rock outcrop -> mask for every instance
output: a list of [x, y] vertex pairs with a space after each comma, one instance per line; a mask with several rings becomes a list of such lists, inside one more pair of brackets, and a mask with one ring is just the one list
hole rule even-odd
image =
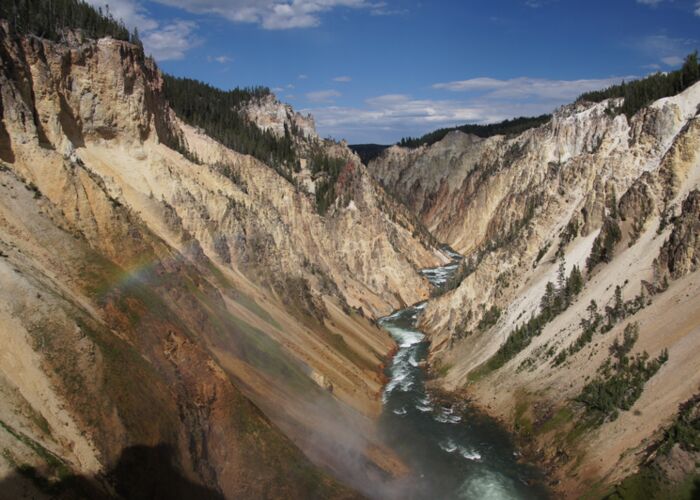
[[269, 95], [263, 98], [254, 100], [245, 105], [242, 111], [251, 121], [255, 123], [263, 130], [272, 132], [279, 137], [283, 137], [285, 133], [285, 129], [290, 132], [297, 129], [305, 139], [318, 139], [318, 135], [316, 131], [314, 118], [310, 115], [305, 116], [294, 111], [290, 105], [281, 103], [273, 95]]
[[662, 247], [657, 262], [657, 271], [659, 278], [668, 274], [673, 279], [678, 279], [686, 275], [697, 271], [700, 265], [700, 191], [694, 189], [683, 202], [681, 213], [673, 223], [673, 228], [669, 237]]

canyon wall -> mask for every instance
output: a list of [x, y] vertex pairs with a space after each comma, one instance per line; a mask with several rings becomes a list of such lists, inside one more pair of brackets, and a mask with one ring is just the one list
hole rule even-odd
[[70, 32], [63, 43], [15, 35], [0, 23], [0, 125], [0, 333], [4, 347], [0, 360], [0, 468], [8, 491], [39, 496], [41, 491], [70, 494], [82, 490], [125, 496], [144, 495], [159, 477], [188, 497], [353, 497], [356, 491], [402, 474], [405, 466], [377, 440], [373, 422], [380, 411], [384, 361], [394, 343], [372, 320], [428, 296], [429, 286], [417, 269], [447, 261], [429, 242], [407, 210], [387, 196], [354, 155], [343, 146], [318, 139], [311, 123], [272, 99], [246, 111], [262, 128], [279, 127], [279, 120], [293, 120], [313, 146], [346, 161], [336, 189], [340, 195], [323, 217], [316, 211], [312, 183], [291, 182], [257, 159], [233, 152], [180, 121], [166, 103], [160, 71], [138, 46], [111, 39], [89, 40]]
[[[630, 118], [618, 112], [620, 100], [573, 104], [557, 110], [549, 123], [512, 137], [496, 136], [484, 139], [454, 131], [435, 144], [414, 149], [391, 147], [368, 166], [377, 180], [420, 217], [436, 237], [465, 255], [465, 262], [450, 291], [429, 303], [419, 322], [431, 337], [431, 360], [440, 376], [433, 383], [448, 389], [462, 391], [522, 435], [542, 462], [552, 467], [556, 488], [572, 496], [616, 483], [636, 470], [649, 447], [675, 419], [680, 405], [697, 393], [700, 382], [700, 332], [697, 240], [698, 234], [697, 201], [700, 173], [700, 83], [678, 95], [657, 101]], [[589, 383], [600, 379], [625, 330], [639, 333], [631, 355], [645, 353], [654, 359], [668, 349], [668, 359], [648, 381], [632, 406], [586, 430], [574, 425], [587, 411], [580, 394]], [[605, 326], [590, 326], [596, 313]], [[550, 308], [546, 294], [555, 302]], [[568, 286], [576, 280], [575, 292]]]

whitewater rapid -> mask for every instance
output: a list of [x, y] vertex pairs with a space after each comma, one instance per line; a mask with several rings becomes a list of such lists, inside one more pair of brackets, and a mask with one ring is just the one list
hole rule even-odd
[[[547, 498], [546, 489], [541, 486], [541, 477], [536, 469], [518, 462], [518, 455], [509, 436], [498, 423], [468, 406], [458, 408], [451, 404], [436, 400], [425, 389], [425, 373], [423, 367], [428, 352], [428, 343], [425, 334], [416, 328], [416, 322], [426, 303], [422, 303], [394, 313], [379, 320], [379, 324], [388, 331], [397, 344], [398, 349], [387, 371], [389, 378], [383, 393], [384, 412], [382, 418], [382, 428], [389, 442], [414, 470], [415, 483], [408, 498], [424, 499], [524, 499]], [[458, 255], [453, 253], [451, 263], [443, 267], [424, 270], [423, 274], [437, 287], [444, 285], [459, 267]]]

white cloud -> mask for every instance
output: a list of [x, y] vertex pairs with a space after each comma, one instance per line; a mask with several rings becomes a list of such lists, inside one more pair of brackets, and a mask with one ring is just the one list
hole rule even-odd
[[[637, 4], [638, 3], [655, 7], [664, 2], [666, 0], [637, 0]], [[693, 9], [694, 9], [694, 13], [696, 16], [700, 16], [700, 0], [696, 0]]]
[[345, 83], [349, 82], [352, 80], [351, 77], [347, 76], [336, 76], [338, 77], [334, 77], [333, 80], [334, 82]]
[[[511, 100], [530, 99], [563, 102], [571, 101], [581, 94], [591, 90], [603, 88], [619, 82], [624, 78], [618, 77], [599, 79], [559, 80], [538, 79], [523, 77], [505, 80], [489, 78], [478, 78], [434, 84], [432, 88], [457, 92], [481, 93], [485, 99]], [[625, 79], [635, 78], [629, 76]]]
[[221, 55], [219, 56], [208, 56], [207, 58], [208, 62], [216, 62], [220, 64], [225, 64], [229, 63], [233, 61], [233, 58], [225, 55]]
[[682, 57], [678, 56], [669, 56], [661, 59], [663, 63], [667, 65], [668, 66], [680, 66], [682, 65], [684, 60]]
[[374, 10], [383, 9], [383, 3], [375, 3], [365, 0], [155, 0], [160, 3], [180, 8], [195, 13], [205, 13], [219, 15], [235, 22], [242, 22], [260, 24], [263, 28], [272, 30], [315, 27], [321, 23], [320, 15], [339, 7]]
[[300, 80], [304, 80], [308, 79], [308, 75], [304, 74], [299, 74], [297, 78]]
[[318, 127], [323, 135], [346, 138], [352, 142], [382, 142], [389, 143], [398, 140], [401, 136], [416, 135], [444, 126], [472, 122], [501, 119], [500, 115], [491, 114], [490, 110], [468, 105], [462, 102], [446, 100], [418, 100], [405, 95], [387, 95], [368, 99], [363, 107], [348, 107], [330, 106], [300, 110], [303, 113], [311, 113], [314, 117]]
[[385, 95], [366, 100], [364, 107], [350, 107], [330, 106], [305, 109], [301, 113], [310, 113], [315, 117], [317, 125], [323, 135], [346, 138], [352, 142], [376, 142], [391, 143], [405, 136], [416, 136], [439, 128], [467, 123], [481, 123], [496, 122], [513, 116], [536, 115], [552, 111], [550, 106], [522, 104], [497, 105], [474, 101], [414, 99], [406, 95]]
[[146, 32], [142, 39], [146, 52], [153, 55], [156, 60], [162, 61], [167, 60], [182, 59], [189, 50], [202, 42], [193, 34], [196, 28], [196, 23], [189, 21], [184, 21], [178, 20], [154, 30]]
[[115, 19], [122, 20], [129, 28], [137, 27], [139, 31], [143, 32], [153, 30], [158, 28], [158, 22], [150, 17], [143, 6], [131, 0], [87, 0], [87, 2], [95, 7], [101, 8], [105, 13], [108, 9]]
[[409, 13], [408, 9], [393, 9], [389, 8], [386, 2], [380, 2], [375, 4], [371, 7], [370, 14], [374, 16], [383, 16], [404, 15]]
[[591, 90], [602, 88], [621, 81], [622, 77], [605, 79], [567, 80], [550, 80], [527, 78], [518, 78], [507, 80], [483, 78], [436, 84], [437, 89], [450, 91], [447, 98], [429, 99], [418, 99], [405, 94], [386, 94], [366, 99], [362, 106], [348, 107], [329, 105], [318, 105], [301, 111], [314, 115], [321, 135], [346, 138], [352, 143], [374, 142], [391, 143], [404, 136], [418, 136], [435, 129], [469, 123], [491, 123], [519, 116], [534, 116], [551, 112], [559, 106], [571, 102], [582, 93]]
[[653, 60], [653, 63], [657, 64], [662, 63], [668, 66], [677, 66], [682, 64], [684, 57], [689, 53], [698, 48], [700, 44], [697, 39], [681, 38], [676, 38], [661, 34], [662, 35], [651, 35], [637, 39], [635, 39], [628, 43], [630, 47], [640, 52], [645, 56]]
[[526, 6], [535, 9], [540, 8], [548, 4], [556, 2], [558, 0], [526, 0], [525, 3]]
[[323, 90], [319, 91], [310, 92], [305, 94], [306, 98], [309, 102], [318, 103], [331, 103], [336, 98], [342, 96], [342, 94], [335, 90]]
[[195, 35], [197, 24], [191, 21], [173, 20], [160, 22], [152, 18], [144, 7], [133, 0], [86, 0], [92, 5], [106, 11], [108, 7], [110, 12], [116, 19], [122, 20], [129, 29], [138, 28], [145, 52], [153, 56], [156, 60], [161, 61], [183, 58], [188, 50], [200, 44], [201, 40]]

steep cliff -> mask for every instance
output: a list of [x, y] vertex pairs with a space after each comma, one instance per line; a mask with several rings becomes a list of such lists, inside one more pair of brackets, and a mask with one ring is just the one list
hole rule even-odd
[[[5, 349], [0, 358], [0, 467], [4, 475], [19, 474], [5, 491], [25, 491], [29, 484], [50, 493], [94, 488], [127, 497], [147, 493], [158, 477], [168, 478], [169, 487], [193, 497], [322, 497], [355, 495], [327, 475], [327, 471], [358, 490], [402, 472], [404, 466], [376, 440], [373, 421], [381, 407], [382, 364], [393, 343], [370, 319], [428, 297], [428, 284], [416, 269], [447, 259], [419, 235], [422, 231], [405, 209], [390, 199], [346, 147], [318, 140], [310, 122], [296, 124], [326, 154], [345, 159], [335, 187], [338, 196], [324, 217], [318, 214], [312, 190], [288, 180], [260, 161], [228, 149], [180, 121], [168, 107], [159, 70], [138, 46], [108, 38], [91, 40], [70, 32], [62, 43], [11, 33], [7, 24], [0, 22], [0, 112], [0, 272], [2, 276], [0, 322]], [[296, 117], [286, 108], [283, 115], [249, 109], [247, 114], [265, 128]]]
[[[542, 461], [556, 468], [559, 489], [572, 495], [589, 490], [594, 480], [602, 489], [636, 470], [645, 449], [674, 418], [680, 404], [695, 395], [699, 387], [700, 327], [697, 264], [697, 189], [700, 176], [700, 83], [675, 96], [659, 100], [629, 119], [618, 111], [620, 100], [574, 104], [558, 110], [549, 123], [513, 137], [499, 136], [483, 139], [454, 132], [432, 146], [413, 149], [392, 147], [368, 166], [375, 177], [417, 214], [437, 238], [465, 254], [465, 262], [451, 292], [429, 302], [419, 322], [431, 334], [431, 358], [443, 376], [434, 382], [451, 390], [465, 388], [471, 397], [519, 431], [539, 454]], [[617, 392], [621, 385], [622, 393], [603, 404], [589, 397], [594, 390]], [[633, 347], [614, 364], [624, 330]], [[622, 360], [643, 368], [644, 375], [629, 375]]]

